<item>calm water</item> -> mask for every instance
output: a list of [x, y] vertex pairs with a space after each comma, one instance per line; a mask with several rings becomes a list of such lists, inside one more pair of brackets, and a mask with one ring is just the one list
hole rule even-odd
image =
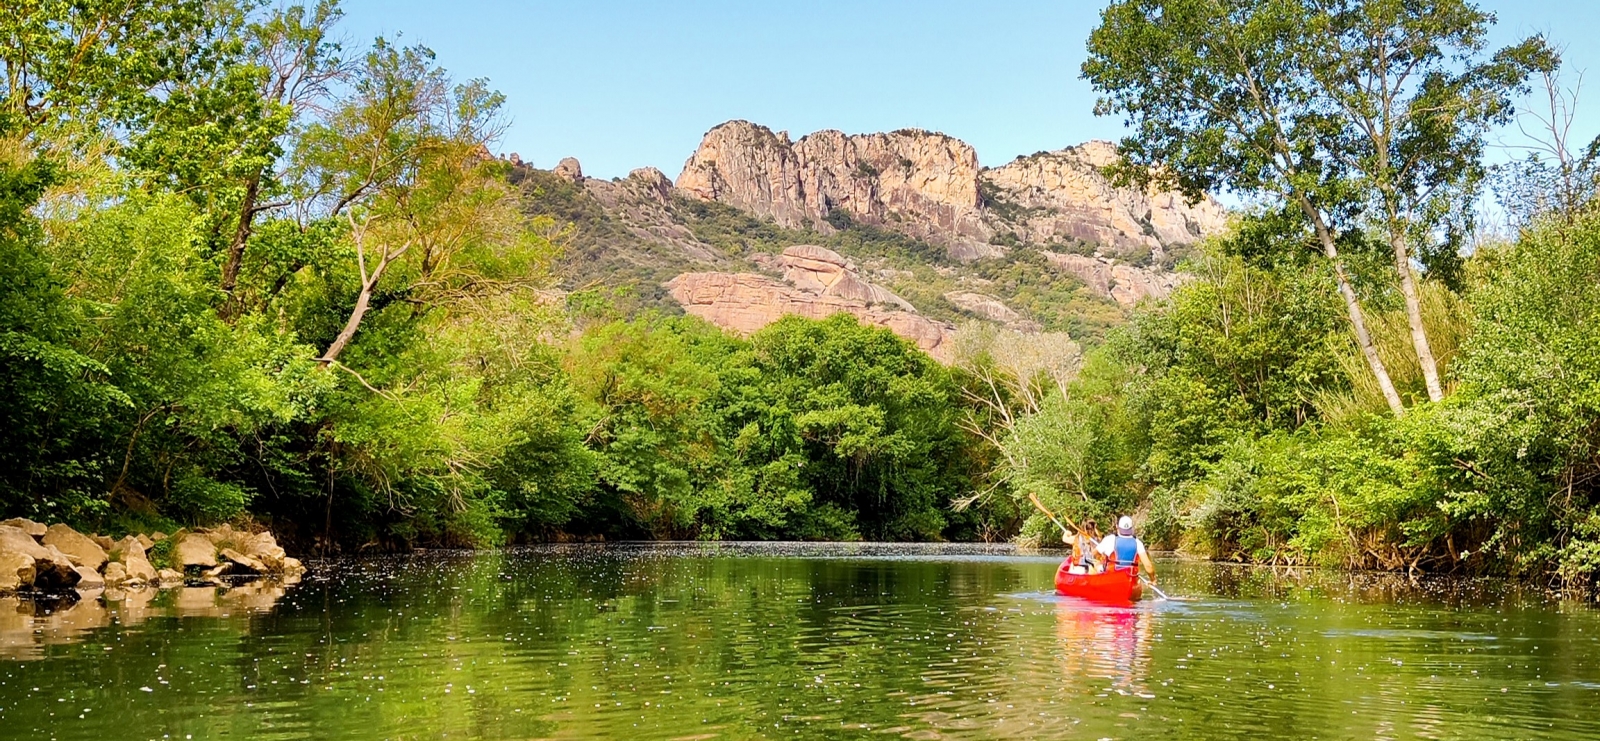
[[921, 739], [1045, 738], [1600, 739], [1600, 614], [1584, 605], [1555, 603], [1490, 582], [1408, 582], [1385, 577], [1273, 572], [1204, 564], [1164, 562], [1162, 586], [1183, 601], [1146, 601], [1131, 609], [1099, 607], [1047, 594], [1056, 561], [1000, 548], [916, 546], [691, 546], [571, 547], [324, 563], [288, 590], [259, 586], [228, 593], [197, 589], [49, 606], [0, 599], [0, 737], [110, 740], [155, 738], [810, 739], [902, 738]]

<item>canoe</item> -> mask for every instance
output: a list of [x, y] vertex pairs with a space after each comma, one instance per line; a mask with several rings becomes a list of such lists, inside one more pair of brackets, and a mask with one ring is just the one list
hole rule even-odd
[[1142, 595], [1142, 588], [1135, 568], [1120, 568], [1097, 574], [1069, 574], [1071, 562], [1063, 562], [1056, 575], [1055, 583], [1057, 594], [1102, 602], [1126, 603], [1138, 600]]

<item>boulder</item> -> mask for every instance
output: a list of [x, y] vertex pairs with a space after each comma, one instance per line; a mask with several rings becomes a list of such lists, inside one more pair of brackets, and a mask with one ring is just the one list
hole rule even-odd
[[74, 569], [80, 578], [74, 586], [79, 589], [92, 589], [103, 588], [106, 584], [105, 580], [99, 572], [85, 566], [76, 566]]
[[57, 524], [49, 527], [40, 541], [44, 546], [53, 546], [67, 555], [74, 565], [88, 568], [97, 572], [107, 559], [105, 550], [92, 539], [63, 524]]
[[155, 540], [149, 536], [142, 534], [136, 535], [136, 537], [141, 546], [146, 550], [154, 546]]
[[14, 552], [0, 552], [0, 592], [9, 592], [27, 588], [32, 586], [35, 576], [35, 560], [31, 556]]
[[222, 566], [226, 573], [246, 573], [263, 574], [268, 573], [269, 569], [265, 563], [258, 559], [244, 554], [230, 548], [225, 548], [220, 551], [219, 556], [224, 562]]
[[283, 548], [278, 545], [273, 535], [269, 532], [262, 532], [251, 537], [241, 544], [240, 551], [246, 555], [256, 559], [263, 563], [270, 572], [281, 572], [286, 554]]
[[30, 536], [36, 538], [42, 537], [46, 533], [47, 529], [45, 525], [23, 518], [12, 518], [0, 522], [0, 527], [13, 527], [21, 530]]
[[41, 544], [19, 528], [8, 526], [0, 526], [0, 555], [10, 554], [23, 556], [33, 559], [34, 574], [30, 584], [33, 588], [43, 591], [56, 591], [68, 589], [77, 584], [80, 577], [71, 558], [54, 546]]
[[165, 586], [182, 584], [184, 580], [184, 576], [181, 572], [170, 569], [162, 569], [157, 572], [156, 582], [160, 585]]
[[111, 550], [111, 556], [114, 562], [119, 562], [125, 571], [127, 580], [131, 582], [151, 582], [156, 580], [157, 572], [148, 559], [145, 547], [139, 539], [133, 536], [129, 536], [117, 542]]
[[66, 554], [54, 547], [46, 547], [44, 557], [35, 559], [35, 574], [32, 587], [37, 591], [54, 592], [69, 590], [77, 585], [82, 576]]
[[100, 546], [103, 550], [110, 551], [115, 545], [116, 541], [107, 536], [95, 534], [88, 537], [95, 543]]
[[198, 533], [187, 533], [175, 542], [172, 553], [173, 562], [182, 569], [186, 570], [192, 567], [212, 568], [218, 565], [216, 557], [217, 551], [215, 544], [205, 535]]
[[584, 178], [580, 162], [575, 158], [571, 157], [567, 157], [560, 160], [552, 172], [557, 175], [565, 179], [575, 183], [581, 183]]
[[106, 564], [103, 574], [104, 583], [109, 588], [114, 588], [119, 586], [128, 581], [128, 574], [123, 564], [113, 561]]
[[307, 570], [298, 559], [291, 557], [285, 557], [283, 560], [283, 567], [282, 572], [285, 576], [296, 577], [303, 575]]
[[146, 556], [146, 546], [136, 537], [130, 535], [114, 543], [107, 549], [109, 560], [122, 561], [129, 555]]
[[49, 549], [42, 545], [23, 529], [14, 526], [0, 525], [0, 553], [19, 553], [37, 559], [49, 557], [50, 553]]
[[215, 528], [202, 531], [209, 540], [220, 548], [226, 545], [230, 545], [236, 542], [242, 534], [235, 532], [230, 525], [225, 524]]
[[130, 582], [151, 582], [157, 579], [158, 572], [144, 556], [127, 556], [122, 563]]
[[157, 531], [148, 536], [151, 543], [160, 542], [166, 540], [169, 536], [163, 532]]

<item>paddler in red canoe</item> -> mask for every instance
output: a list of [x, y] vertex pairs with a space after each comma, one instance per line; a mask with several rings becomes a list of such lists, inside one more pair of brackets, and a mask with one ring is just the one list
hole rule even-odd
[[1096, 574], [1104, 571], [1103, 563], [1094, 558], [1101, 536], [1094, 519], [1086, 519], [1082, 529], [1078, 530], [1077, 535], [1069, 536], [1063, 533], [1063, 542], [1069, 543], [1072, 547], [1071, 566], [1068, 572], [1074, 574]]
[[1097, 554], [1109, 560], [1109, 568], [1143, 568], [1152, 584], [1156, 578], [1153, 563], [1142, 541], [1135, 536], [1132, 518], [1128, 516], [1123, 516], [1118, 520], [1116, 533], [1106, 536], [1095, 549]]

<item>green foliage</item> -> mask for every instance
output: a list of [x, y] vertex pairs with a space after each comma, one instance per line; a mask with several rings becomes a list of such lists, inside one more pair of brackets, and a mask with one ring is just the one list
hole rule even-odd
[[941, 537], [949, 524], [943, 511], [952, 493], [970, 487], [963, 437], [954, 424], [955, 389], [945, 370], [889, 331], [861, 326], [846, 314], [818, 322], [786, 318], [745, 341], [734, 340], [696, 319], [657, 318], [603, 326], [586, 333], [568, 362], [579, 389], [599, 407], [600, 422], [591, 435], [599, 453], [602, 496], [616, 502], [613, 510], [657, 537], [837, 539], [924, 539]]

